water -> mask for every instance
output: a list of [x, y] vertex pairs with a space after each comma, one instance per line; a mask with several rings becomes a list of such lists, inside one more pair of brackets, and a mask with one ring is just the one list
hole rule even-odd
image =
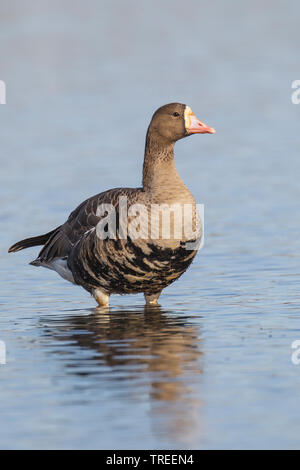
[[[300, 338], [299, 202], [300, 198], [299, 120], [300, 106], [291, 104], [291, 82], [299, 78], [299, 2], [253, 2], [216, 1], [204, 3], [192, 0], [186, 9], [180, 1], [124, 2], [100, 2], [90, 0], [83, 3], [64, 1], [13, 1], [1, 4], [0, 37], [2, 46], [0, 79], [7, 83], [7, 105], [0, 105], [1, 133], [1, 289], [0, 339], [7, 344], [7, 364], [0, 366], [0, 448], [155, 448], [300, 448], [299, 402], [300, 367], [291, 362], [292, 342]], [[189, 271], [161, 295], [161, 308], [145, 310], [142, 296], [113, 296], [110, 315], [96, 312], [93, 299], [83, 290], [66, 283], [54, 273], [27, 265], [36, 255], [36, 248], [8, 256], [7, 247], [23, 237], [46, 232], [63, 222], [71, 210], [87, 197], [114, 186], [136, 186], [140, 184], [144, 136], [151, 114], [159, 106], [172, 100], [189, 104], [200, 119], [217, 129], [215, 136], [194, 136], [176, 144], [176, 166], [199, 203], [205, 203], [205, 244]]]

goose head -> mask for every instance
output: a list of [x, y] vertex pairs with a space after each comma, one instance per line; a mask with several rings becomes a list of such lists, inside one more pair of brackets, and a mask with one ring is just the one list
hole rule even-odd
[[178, 103], [170, 103], [159, 108], [153, 115], [148, 131], [158, 139], [166, 142], [173, 143], [180, 139], [193, 134], [199, 134], [208, 133], [212, 134], [215, 133], [215, 129], [205, 124], [197, 118], [190, 107], [184, 104]]

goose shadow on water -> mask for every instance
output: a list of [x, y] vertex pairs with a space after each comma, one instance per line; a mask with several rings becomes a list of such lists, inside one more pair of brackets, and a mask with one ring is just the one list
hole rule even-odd
[[[179, 435], [190, 443], [189, 437], [200, 427], [201, 388], [201, 375], [203, 371], [203, 347], [198, 317], [196, 322], [182, 310], [174, 311], [163, 309], [159, 306], [146, 306], [139, 308], [110, 308], [110, 310], [98, 308], [88, 312], [58, 316], [41, 317], [43, 335], [47, 337], [47, 343], [54, 341], [53, 353], [61, 352], [68, 374], [85, 377], [96, 375], [95, 382], [101, 393], [104, 381], [111, 391], [112, 401], [118, 393], [118, 400], [131, 401], [144, 399], [150, 407], [151, 416], [157, 432], [164, 433], [174, 440]], [[65, 356], [67, 347], [78, 352], [69, 360]], [[57, 346], [57, 341], [63, 341], [61, 348]]]

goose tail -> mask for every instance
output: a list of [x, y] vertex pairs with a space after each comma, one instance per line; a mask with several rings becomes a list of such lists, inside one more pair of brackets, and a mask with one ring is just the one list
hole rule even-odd
[[45, 234], [34, 237], [28, 238], [20, 241], [11, 246], [8, 251], [9, 253], [14, 252], [16, 252], [30, 247], [44, 245], [53, 234], [57, 231], [59, 227]]

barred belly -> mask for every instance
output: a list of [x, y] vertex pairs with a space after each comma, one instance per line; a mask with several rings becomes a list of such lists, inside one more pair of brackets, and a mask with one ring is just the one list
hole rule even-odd
[[186, 250], [186, 242], [178, 242], [177, 246], [173, 248], [158, 245], [152, 240], [143, 240], [119, 239], [99, 240], [95, 233], [89, 233], [74, 247], [68, 259], [68, 265], [73, 274], [75, 283], [80, 285], [90, 292], [94, 289], [99, 288], [110, 294], [115, 293], [121, 294], [142, 293], [152, 294], [159, 292], [180, 277], [190, 265], [197, 253], [197, 249]]

